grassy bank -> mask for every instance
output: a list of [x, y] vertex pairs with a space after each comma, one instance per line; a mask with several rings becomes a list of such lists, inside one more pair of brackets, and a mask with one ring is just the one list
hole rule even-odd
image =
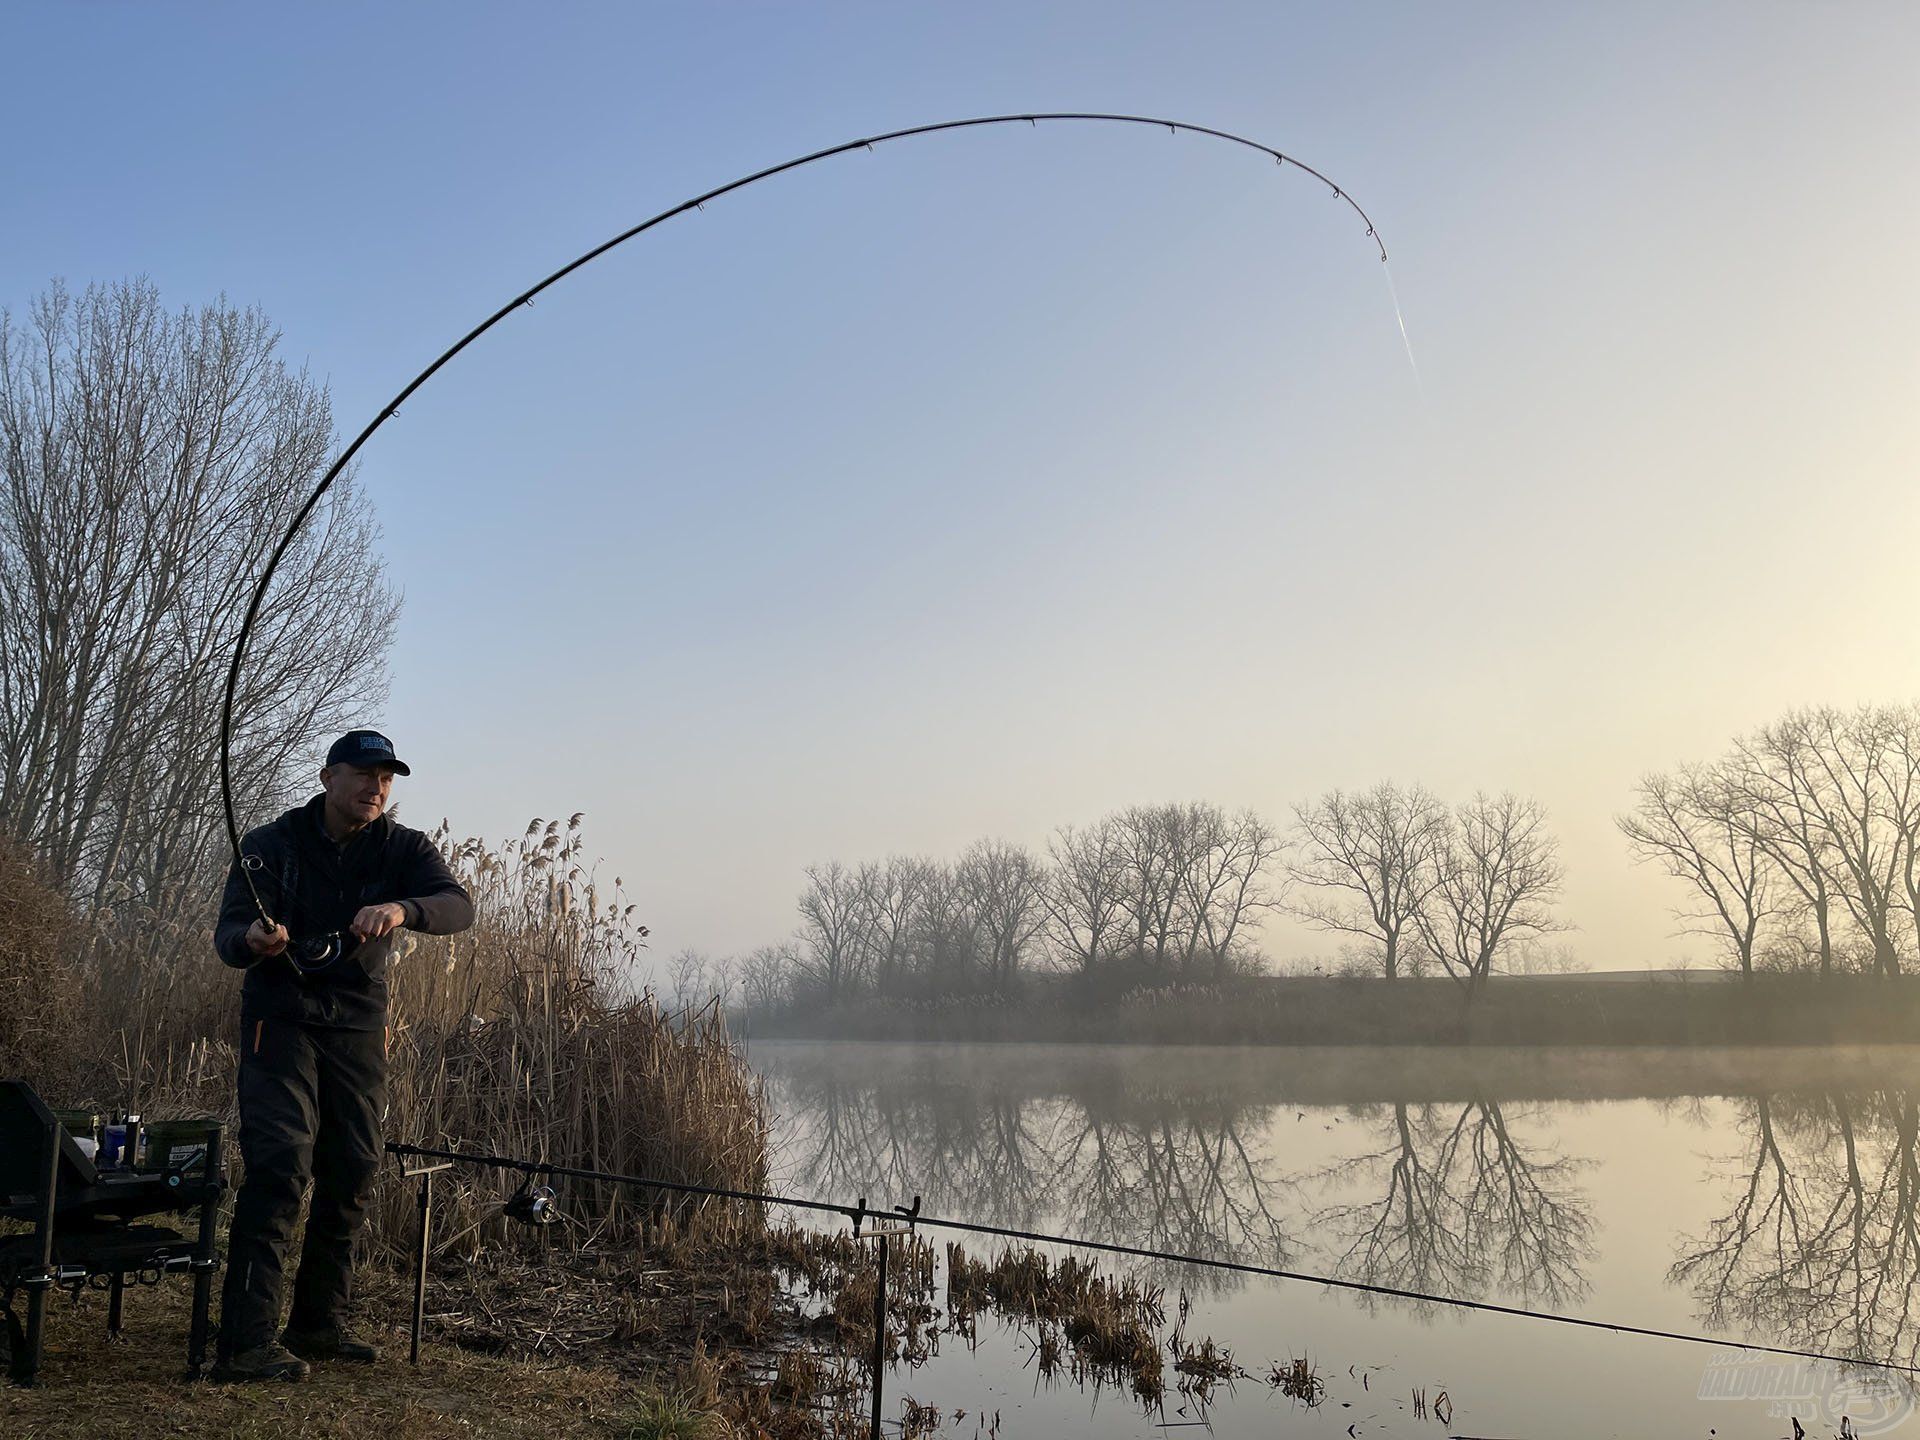
[[1261, 976], [1211, 985], [1101, 994], [1065, 980], [1035, 979], [1016, 998], [974, 997], [899, 1002], [871, 999], [752, 1017], [756, 1036], [900, 1041], [991, 1041], [1328, 1046], [1814, 1046], [1920, 1043], [1920, 977], [1761, 975], [1745, 981], [1711, 975], [1690, 979], [1668, 975], [1656, 979], [1495, 977], [1469, 1006], [1461, 989], [1448, 979]]
[[374, 1366], [321, 1365], [304, 1385], [233, 1386], [181, 1384], [189, 1287], [175, 1283], [127, 1296], [125, 1336], [109, 1350], [105, 1335], [105, 1296], [85, 1293], [77, 1305], [61, 1297], [50, 1306], [46, 1365], [37, 1388], [0, 1390], [0, 1429], [12, 1440], [143, 1440], [156, 1435], [191, 1435], [213, 1440], [360, 1440], [372, 1434], [395, 1440], [467, 1440], [477, 1435], [529, 1440], [565, 1435], [620, 1440], [725, 1440], [731, 1429], [682, 1396], [634, 1385], [631, 1378], [606, 1368], [428, 1343], [417, 1372], [404, 1363], [403, 1337], [390, 1327], [372, 1327], [394, 1355]]

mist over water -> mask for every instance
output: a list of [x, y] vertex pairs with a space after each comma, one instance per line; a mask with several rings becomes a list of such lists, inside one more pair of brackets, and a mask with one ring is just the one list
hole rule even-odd
[[[1805, 1051], [1425, 1051], [787, 1043], [753, 1046], [776, 1115], [777, 1187], [793, 1194], [904, 1203], [917, 1193], [931, 1213], [1664, 1329], [1916, 1363], [1920, 1325], [1909, 1297], [1920, 1270], [1920, 1058], [1896, 1046]], [[1780, 1434], [1792, 1413], [1815, 1435], [1838, 1434], [1843, 1412], [1858, 1434], [1903, 1433], [1914, 1395], [1862, 1372], [1456, 1310], [1159, 1262], [1135, 1270], [1195, 1302], [1188, 1336], [1212, 1335], [1249, 1373], [1309, 1353], [1328, 1380], [1329, 1402], [1311, 1413], [1246, 1378], [1204, 1410], [1218, 1435], [1431, 1433], [1412, 1412], [1413, 1389], [1450, 1394], [1454, 1434]], [[977, 1350], [945, 1353], [891, 1383], [924, 1402], [1007, 1415], [1012, 1433], [1157, 1434], [1161, 1423], [1197, 1416], [1149, 1413], [1128, 1396], [1036, 1381], [1021, 1333], [984, 1327]]]

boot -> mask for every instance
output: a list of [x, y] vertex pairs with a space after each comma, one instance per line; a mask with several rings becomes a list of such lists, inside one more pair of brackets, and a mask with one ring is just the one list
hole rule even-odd
[[287, 1349], [307, 1361], [339, 1360], [367, 1364], [377, 1361], [379, 1354], [377, 1346], [351, 1336], [336, 1325], [312, 1330], [297, 1330], [290, 1327], [283, 1333], [282, 1341]]
[[309, 1365], [278, 1343], [269, 1342], [255, 1347], [217, 1358], [211, 1373], [213, 1380], [223, 1382], [271, 1380], [296, 1381], [305, 1379], [310, 1371]]

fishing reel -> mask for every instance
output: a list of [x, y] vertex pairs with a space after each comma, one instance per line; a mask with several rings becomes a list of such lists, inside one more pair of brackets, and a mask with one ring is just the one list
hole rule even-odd
[[316, 936], [293, 937], [283, 953], [296, 970], [305, 976], [323, 972], [341, 959], [350, 947], [347, 932], [336, 931]]
[[550, 1186], [533, 1184], [530, 1174], [514, 1195], [508, 1199], [503, 1208], [503, 1213], [516, 1222], [536, 1228], [552, 1225], [560, 1219], [555, 1192]]
[[[305, 977], [323, 972], [336, 963], [358, 943], [349, 932], [336, 930], [314, 935], [290, 935], [289, 943], [281, 953], [294, 970]], [[264, 863], [258, 855], [241, 855], [242, 868], [256, 875], [265, 872]], [[274, 924], [262, 902], [260, 908], [261, 922], [269, 928]], [[283, 894], [282, 899], [290, 902], [291, 895]]]

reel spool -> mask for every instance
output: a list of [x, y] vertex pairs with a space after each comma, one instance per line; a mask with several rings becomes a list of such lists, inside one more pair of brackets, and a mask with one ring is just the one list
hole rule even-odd
[[517, 1222], [534, 1228], [550, 1226], [560, 1219], [554, 1190], [548, 1185], [532, 1185], [530, 1177], [504, 1205], [503, 1214]]

